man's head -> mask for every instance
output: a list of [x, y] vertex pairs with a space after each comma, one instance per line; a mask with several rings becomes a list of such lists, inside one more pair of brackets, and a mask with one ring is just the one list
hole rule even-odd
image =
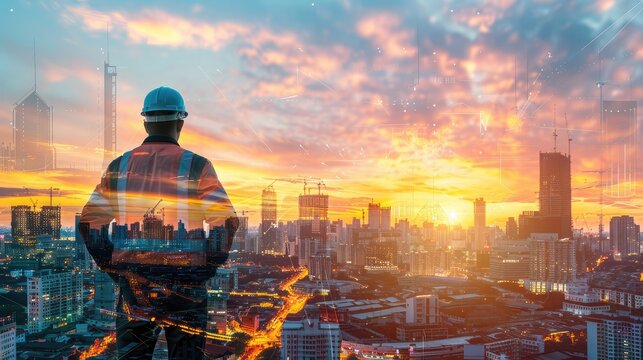
[[148, 135], [159, 135], [171, 137], [178, 141], [182, 128], [184, 124], [184, 120], [172, 120], [174, 121], [152, 122], [145, 121], [144, 124], [145, 129]]
[[145, 99], [141, 114], [145, 119], [144, 125], [147, 133], [150, 135], [157, 135], [168, 136], [178, 140], [184, 123], [184, 119], [188, 114], [185, 108], [184, 101], [179, 92], [169, 87], [159, 87], [149, 92]]

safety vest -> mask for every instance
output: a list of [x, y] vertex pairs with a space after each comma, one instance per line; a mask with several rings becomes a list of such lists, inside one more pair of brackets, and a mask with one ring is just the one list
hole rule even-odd
[[149, 281], [178, 284], [201, 284], [214, 275], [218, 266], [225, 262], [238, 224], [235, 211], [211, 164], [207, 159], [181, 147], [171, 138], [151, 136], [140, 146], [123, 154], [112, 162], [84, 208], [80, 218], [79, 229], [90, 253], [100, 268], [115, 277], [135, 274]]

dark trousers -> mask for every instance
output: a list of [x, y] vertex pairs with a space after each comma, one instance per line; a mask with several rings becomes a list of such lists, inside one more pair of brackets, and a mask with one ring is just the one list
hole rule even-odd
[[[160, 332], [160, 328], [155, 323], [151, 322], [134, 320], [134, 321], [119, 318], [116, 322], [117, 330], [117, 337], [118, 359], [147, 360], [152, 359], [153, 352]], [[199, 335], [193, 335], [183, 332], [177, 327], [166, 327], [165, 332], [168, 348], [168, 359], [173, 360], [204, 359], [204, 354], [205, 338]]]
[[[116, 328], [118, 359], [129, 359], [136, 360], [140, 359], [151, 360], [161, 329], [155, 322], [140, 320], [129, 320], [124, 317], [118, 317], [116, 321]], [[178, 322], [197, 329], [205, 329], [207, 321], [207, 300], [204, 295], [200, 301], [188, 301], [184, 298], [179, 296], [170, 296], [154, 310], [159, 314], [166, 315], [176, 314], [181, 316], [182, 320]], [[164, 327], [168, 348], [168, 360], [199, 360], [204, 359], [205, 338], [201, 335], [190, 334], [175, 326]], [[117, 309], [122, 314], [126, 303], [131, 305], [136, 302], [131, 289], [125, 281], [120, 281], [120, 294]], [[200, 292], [205, 293], [205, 289], [196, 289]]]

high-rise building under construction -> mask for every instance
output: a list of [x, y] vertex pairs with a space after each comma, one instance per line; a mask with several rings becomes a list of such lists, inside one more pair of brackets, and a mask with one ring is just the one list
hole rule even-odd
[[277, 210], [276, 193], [271, 185], [269, 186], [262, 191], [262, 203], [261, 214], [262, 218], [261, 222], [260, 243], [259, 250], [263, 252], [273, 252], [278, 249], [277, 238]]
[[328, 200], [329, 198], [327, 194], [322, 194], [321, 190], [316, 194], [305, 193], [299, 196], [299, 232], [298, 255], [300, 265], [308, 265], [311, 256], [326, 250], [328, 219]]

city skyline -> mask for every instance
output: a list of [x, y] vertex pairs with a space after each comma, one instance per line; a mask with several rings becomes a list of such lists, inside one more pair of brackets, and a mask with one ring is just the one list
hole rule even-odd
[[449, 359], [482, 360], [643, 358], [643, 208], [639, 102], [643, 99], [643, 0], [520, 1], [516, 0], [385, 1], [337, 0], [222, 2], [29, 1], [11, 0], [0, 4], [0, 75], [4, 86], [0, 87], [0, 359], [240, 359]]
[[[280, 5], [259, 4], [251, 8], [228, 6], [223, 10], [195, 4], [179, 9], [168, 3], [162, 10], [139, 5], [116, 4], [107, 9], [75, 4], [7, 4], [0, 18], [20, 31], [2, 34], [9, 50], [1, 68], [9, 80], [0, 97], [0, 122], [10, 123], [13, 106], [33, 85], [33, 41], [35, 37], [38, 93], [53, 109], [53, 134], [58, 170], [42, 173], [14, 172], [0, 178], [0, 224], [8, 224], [11, 205], [28, 204], [30, 196], [44, 204], [46, 193], [26, 195], [23, 188], [46, 189], [53, 185], [63, 189], [53, 201], [62, 205], [64, 226], [72, 226], [74, 215], [90, 195], [103, 158], [103, 63], [106, 59], [108, 24], [110, 65], [119, 67], [118, 150], [122, 151], [141, 142], [144, 136], [139, 115], [142, 96], [162, 72], [166, 83], [184, 91], [190, 115], [180, 142], [214, 161], [238, 210], [251, 210], [249, 223], [254, 227], [260, 222], [261, 191], [276, 179], [304, 177], [322, 178], [328, 187], [330, 219], [359, 217], [372, 199], [391, 207], [391, 219], [423, 223], [429, 208], [439, 203], [447, 216], [442, 222], [472, 225], [471, 201], [482, 196], [486, 202], [487, 224], [503, 227], [507, 218], [538, 207], [538, 181], [524, 181], [537, 177], [538, 152], [568, 151], [567, 136], [571, 136], [572, 216], [574, 227], [593, 232], [598, 230], [601, 161], [594, 154], [600, 132], [598, 80], [605, 81], [604, 100], [635, 100], [643, 97], [642, 76], [635, 67], [643, 56], [637, 46], [642, 22], [634, 16], [643, 8], [640, 3], [530, 4], [519, 3], [423, 5], [393, 8], [385, 4], [364, 5], [323, 2], [297, 5], [280, 15]], [[301, 184], [281, 180], [275, 183], [279, 220], [296, 219]], [[641, 201], [634, 192], [616, 196], [605, 190], [603, 211], [606, 217], [628, 214], [641, 219]], [[548, 24], [526, 21], [537, 30], [514, 22], [540, 12], [558, 15], [559, 21]], [[0, 142], [11, 139], [11, 125], [0, 127]], [[150, 52], [162, 55], [150, 64], [137, 60]], [[58, 33], [55, 38], [42, 27], [45, 23]], [[278, 18], [295, 16], [296, 21], [283, 23]], [[181, 43], [174, 29], [186, 30]], [[27, 29], [28, 18], [42, 20]], [[624, 183], [622, 188], [637, 189], [636, 184]]]

